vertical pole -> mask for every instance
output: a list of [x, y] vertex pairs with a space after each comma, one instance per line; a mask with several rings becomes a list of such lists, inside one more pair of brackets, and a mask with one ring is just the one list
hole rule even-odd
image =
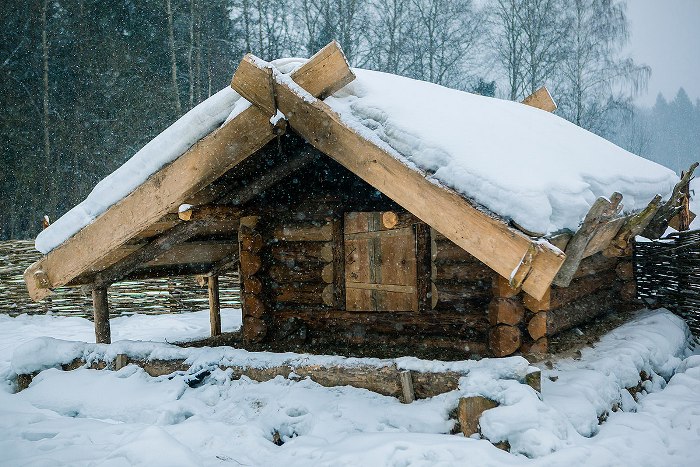
[[211, 336], [217, 336], [221, 334], [221, 321], [220, 310], [219, 287], [219, 280], [218, 275], [212, 275], [208, 277], [208, 291], [210, 314]]
[[111, 335], [109, 319], [109, 312], [107, 292], [107, 287], [95, 288], [92, 292], [94, 312], [94, 318], [96, 342], [110, 344], [111, 342]]

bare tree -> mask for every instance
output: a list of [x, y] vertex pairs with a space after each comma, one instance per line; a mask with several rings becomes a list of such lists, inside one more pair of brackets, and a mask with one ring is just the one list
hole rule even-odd
[[614, 0], [574, 0], [568, 10], [570, 15], [570, 30], [567, 36], [567, 53], [563, 63], [561, 79], [560, 111], [563, 116], [578, 125], [600, 134], [604, 132], [608, 124], [608, 117], [611, 112], [630, 105], [631, 99], [646, 87], [651, 71], [648, 66], [636, 64], [631, 58], [621, 56], [622, 50], [629, 38], [628, 24], [625, 11], [625, 3]]
[[175, 45], [173, 19], [173, 13], [171, 4], [171, 0], [165, 0], [166, 14], [168, 26], [167, 30], [168, 32], [168, 42], [171, 58], [171, 76], [173, 89], [173, 93], [176, 107], [176, 111], [178, 116], [182, 114], [179, 92], [177, 70], [177, 59]]

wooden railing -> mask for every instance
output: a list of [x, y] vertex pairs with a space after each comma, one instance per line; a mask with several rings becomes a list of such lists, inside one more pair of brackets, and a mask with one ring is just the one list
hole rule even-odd
[[[92, 316], [92, 299], [78, 288], [59, 288], [53, 296], [38, 303], [30, 300], [22, 275], [24, 270], [42, 255], [34, 249], [33, 241], [0, 241], [0, 313], [14, 315], [25, 313], [36, 314], [49, 312], [63, 315]], [[208, 309], [207, 287], [200, 286], [189, 276], [118, 282], [109, 288], [110, 315], [116, 315], [135, 313], [157, 314], [166, 313], [176, 313]], [[237, 274], [220, 276], [221, 307], [240, 307], [238, 280]]]
[[633, 255], [635, 279], [637, 287], [637, 297], [647, 303], [665, 307], [684, 318], [695, 335], [700, 337], [700, 230], [691, 230], [672, 234], [659, 240], [640, 242], [635, 242]]

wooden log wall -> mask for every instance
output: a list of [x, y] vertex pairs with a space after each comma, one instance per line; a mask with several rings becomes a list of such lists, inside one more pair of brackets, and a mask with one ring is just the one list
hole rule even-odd
[[541, 301], [524, 294], [523, 303], [527, 309], [526, 320], [527, 324], [521, 351], [525, 353], [544, 353], [548, 351], [549, 338], [561, 332], [575, 327], [602, 315], [618, 309], [627, 302], [621, 295], [621, 290], [629, 281], [628, 271], [624, 265], [628, 260], [606, 257], [600, 252], [581, 261], [568, 287], [558, 287], [553, 285]]
[[[30, 299], [22, 275], [25, 269], [40, 258], [41, 254], [34, 249], [34, 242], [25, 240], [0, 241], [0, 313], [9, 315], [50, 313], [92, 318], [92, 296], [83, 292], [79, 287], [57, 289], [57, 293], [40, 302], [35, 302]], [[136, 313], [149, 314], [176, 313], [205, 310], [208, 306], [207, 288], [197, 284], [192, 276], [175, 275], [167, 278], [122, 281], [114, 284], [108, 289], [110, 317]], [[238, 273], [231, 271], [220, 277], [221, 308], [240, 308], [240, 302]]]
[[267, 335], [269, 320], [269, 304], [266, 299], [263, 283], [265, 273], [261, 256], [261, 252], [265, 243], [263, 236], [260, 230], [260, 220], [258, 216], [246, 216], [241, 218], [238, 236], [240, 252], [239, 272], [241, 281], [241, 296], [243, 327], [243, 337], [246, 342], [258, 342], [263, 340]]

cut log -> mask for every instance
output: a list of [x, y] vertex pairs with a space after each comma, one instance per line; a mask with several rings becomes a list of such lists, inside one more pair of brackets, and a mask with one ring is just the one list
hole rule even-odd
[[310, 305], [318, 305], [333, 306], [335, 301], [334, 298], [334, 288], [332, 284], [321, 283], [321, 284], [296, 283], [292, 284], [279, 284], [274, 288], [276, 292], [276, 301], [283, 303], [292, 303]]
[[535, 299], [529, 295], [525, 294], [523, 298], [523, 303], [526, 308], [532, 312], [545, 311], [550, 309], [551, 298], [552, 288], [539, 300]]
[[185, 210], [177, 212], [180, 220], [190, 222], [200, 220], [204, 221], [225, 220], [235, 221], [240, 218], [241, 214], [240, 209], [227, 206], [213, 205], [207, 205], [203, 206], [192, 206]]
[[334, 280], [334, 269], [333, 264], [311, 263], [295, 266], [290, 268], [283, 264], [277, 264], [271, 267], [269, 271], [270, 276], [274, 280], [280, 283], [297, 282], [325, 283], [330, 285]]
[[533, 340], [536, 341], [541, 338], [547, 335], [547, 311], [542, 311], [535, 314], [530, 320], [527, 327], [528, 333]]
[[264, 339], [267, 333], [267, 327], [266, 323], [262, 320], [258, 318], [251, 316], [245, 316], [243, 319], [243, 337], [245, 342], [259, 342]]
[[510, 355], [517, 351], [521, 345], [521, 330], [517, 327], [502, 324], [491, 328], [489, 332], [489, 347], [492, 353], [496, 357], [502, 357]]
[[303, 264], [309, 262], [320, 261], [318, 262], [329, 263], [334, 260], [333, 243], [327, 242], [280, 242], [270, 248], [272, 256], [276, 261], [281, 262], [291, 267], [298, 263]]
[[494, 298], [489, 305], [488, 314], [490, 323], [493, 327], [499, 324], [505, 324], [513, 326], [517, 326], [524, 320], [525, 310], [520, 300], [504, 298]]
[[[544, 245], [537, 245], [525, 235], [478, 210], [456, 192], [434, 184], [425, 178], [423, 174], [410, 168], [378, 146], [371, 143], [342, 122], [338, 116], [323, 101], [304, 99], [283, 80], [276, 77], [274, 85], [279, 109], [289, 118], [290, 125], [306, 140], [427, 223], [447, 235], [450, 239], [488, 265], [502, 276], [510, 278], [513, 271], [523, 268], [523, 288], [536, 297], [541, 297], [561, 265], [563, 257]], [[241, 62], [236, 73], [241, 75], [241, 80], [265, 84], [267, 74], [260, 60], [247, 55]], [[537, 258], [533, 258], [530, 274], [522, 260], [533, 247]], [[246, 95], [242, 88], [243, 95], [256, 105], [265, 106], [265, 100], [256, 102], [256, 94]], [[232, 86], [238, 90], [236, 77]]]
[[251, 276], [255, 274], [261, 269], [262, 263], [260, 256], [256, 254], [245, 251], [241, 251], [240, 256], [240, 271], [243, 278]]
[[627, 220], [626, 216], [612, 220], [599, 226], [594, 234], [589, 241], [583, 253], [583, 259], [605, 250]]
[[107, 288], [103, 287], [96, 287], [98, 288], [93, 288], [92, 293], [94, 312], [93, 311], [96, 340], [96, 343], [109, 344], [111, 343], [111, 335], [109, 317], [109, 312]]
[[523, 104], [537, 108], [543, 110], [547, 112], [552, 112], [556, 110], [557, 106], [548, 90], [544, 85], [533, 93], [524, 99], [521, 104]]
[[675, 185], [669, 200], [659, 208], [652, 219], [642, 233], [643, 236], [650, 239], [658, 239], [665, 231], [670, 220], [682, 209], [682, 205], [688, 185], [692, 179], [694, 171], [698, 166], [698, 162], [694, 162], [687, 171], [684, 171], [680, 181]]
[[442, 305], [449, 305], [458, 309], [465, 307], [469, 308], [469, 304], [479, 301], [485, 303], [491, 300], [492, 294], [489, 287], [474, 283], [468, 284], [464, 284], [445, 282], [438, 282], [432, 284], [431, 294], [432, 306], [435, 310]]
[[243, 316], [249, 316], [257, 318], [264, 318], [266, 310], [263, 302], [258, 295], [243, 292], [241, 295], [241, 301]]
[[520, 350], [523, 354], [532, 356], [541, 357], [548, 353], [548, 341], [547, 337], [543, 337], [535, 341], [529, 339], [523, 343]]
[[611, 240], [608, 246], [604, 251], [604, 255], [609, 257], [630, 256], [631, 252], [630, 241], [636, 236], [642, 233], [646, 228], [661, 206], [661, 196], [657, 195], [649, 204], [646, 208], [635, 215], [627, 218], [626, 222], [620, 229], [614, 239]]
[[[567, 245], [566, 250], [566, 258], [553, 281], [554, 284], [563, 287], [567, 287], [571, 281], [584, 255], [586, 247], [600, 225], [614, 216], [618, 211], [622, 196], [618, 193], [614, 193], [610, 200], [601, 197], [596, 200], [586, 215], [580, 228], [574, 235]], [[534, 298], [541, 298], [542, 294]]]
[[208, 292], [210, 316], [210, 326], [211, 336], [217, 336], [221, 334], [221, 318], [220, 311], [219, 288], [219, 283], [218, 276], [214, 275], [208, 278]]
[[482, 414], [487, 410], [497, 407], [498, 403], [482, 396], [469, 396], [471, 397], [460, 398], [458, 405], [458, 419], [461, 430], [465, 437], [469, 437], [480, 432], [480, 428], [479, 421]]
[[251, 277], [247, 277], [242, 279], [243, 287], [243, 291], [250, 294], [259, 295], [262, 291], [263, 285], [261, 281], [258, 277], [253, 276]]
[[431, 255], [433, 262], [437, 263], [462, 262], [470, 264], [482, 264], [476, 258], [460, 247], [443, 237], [438, 239], [434, 233], [432, 236], [432, 242]]
[[255, 233], [250, 235], [240, 235], [240, 246], [241, 250], [249, 252], [256, 254], [262, 249], [264, 242], [261, 233]]

